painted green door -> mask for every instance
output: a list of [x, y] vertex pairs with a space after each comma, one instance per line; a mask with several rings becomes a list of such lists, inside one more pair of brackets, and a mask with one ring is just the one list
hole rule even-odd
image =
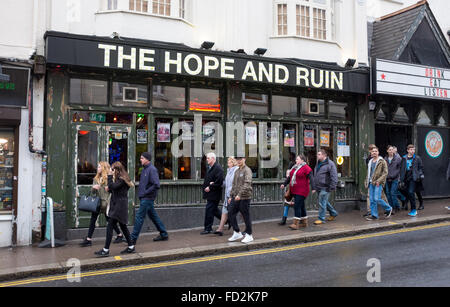
[[[135, 139], [134, 130], [131, 125], [95, 124], [86, 124], [74, 123], [71, 129], [72, 150], [69, 165], [74, 170], [71, 172], [73, 185], [71, 196], [72, 201], [71, 206], [67, 211], [68, 219], [68, 226], [71, 228], [87, 228], [89, 225], [91, 214], [84, 212], [78, 210], [78, 203], [81, 195], [87, 195], [90, 193], [93, 181], [96, 174], [98, 162], [103, 161], [108, 161], [110, 165], [119, 160], [125, 167], [130, 174], [134, 174], [135, 168], [134, 154], [135, 148]], [[134, 188], [129, 190], [129, 224], [134, 223]], [[106, 226], [106, 221], [102, 214], [97, 221], [99, 226]]]

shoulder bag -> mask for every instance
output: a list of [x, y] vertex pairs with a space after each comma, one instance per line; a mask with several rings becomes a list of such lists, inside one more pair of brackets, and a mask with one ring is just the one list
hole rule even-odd
[[101, 201], [100, 197], [91, 195], [85, 195], [81, 196], [79, 202], [78, 206], [78, 210], [86, 212], [97, 213], [99, 212], [101, 205]]

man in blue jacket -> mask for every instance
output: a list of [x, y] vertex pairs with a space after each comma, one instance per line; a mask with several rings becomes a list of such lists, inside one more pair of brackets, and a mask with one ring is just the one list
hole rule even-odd
[[146, 215], [148, 215], [160, 233], [158, 237], [154, 238], [153, 241], [163, 241], [168, 240], [168, 234], [154, 207], [154, 202], [157, 196], [157, 192], [160, 187], [158, 172], [156, 168], [151, 163], [151, 155], [148, 151], [141, 154], [140, 161], [144, 168], [141, 174], [138, 190], [138, 196], [140, 200], [140, 206], [138, 211], [136, 214], [135, 223], [131, 238], [134, 244], [135, 244], [139, 236]]

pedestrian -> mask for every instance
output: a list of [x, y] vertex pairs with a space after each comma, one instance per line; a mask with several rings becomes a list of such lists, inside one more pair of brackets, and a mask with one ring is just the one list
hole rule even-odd
[[[369, 191], [367, 188], [366, 206], [367, 210], [365, 215], [362, 216], [365, 217], [370, 217], [371, 215], [370, 207], [371, 209], [370, 202]], [[371, 154], [372, 150], [377, 146], [374, 144], [370, 144], [368, 148], [368, 157], [365, 159], [366, 167], [371, 159], [372, 159]]]
[[289, 184], [290, 190], [293, 196], [295, 205], [294, 206], [295, 215], [293, 223], [289, 227], [294, 230], [298, 230], [303, 227], [304, 228], [308, 226], [308, 222], [307, 212], [305, 206], [305, 200], [309, 194], [310, 188], [310, 178], [312, 170], [306, 163], [306, 157], [303, 155], [298, 155], [296, 159], [296, 164], [291, 170], [289, 176], [281, 187], [281, 189], [284, 189], [285, 185]]
[[393, 210], [391, 206], [385, 202], [382, 198], [382, 192], [388, 176], [388, 166], [386, 160], [379, 156], [379, 150], [376, 146], [372, 151], [372, 158], [369, 162], [368, 167], [368, 174], [366, 178], [365, 184], [366, 188], [369, 188], [369, 194], [371, 206], [371, 216], [366, 218], [369, 221], [378, 220], [378, 205], [380, 205], [384, 208], [385, 212], [385, 217], [388, 218], [391, 216]]
[[204, 180], [202, 187], [203, 191], [203, 199], [207, 200], [205, 211], [204, 226], [204, 230], [199, 234], [203, 235], [212, 233], [212, 228], [214, 220], [214, 217], [221, 219], [221, 212], [218, 208], [219, 203], [222, 198], [222, 187], [224, 178], [224, 172], [222, 167], [216, 160], [216, 155], [213, 153], [208, 153], [206, 156], [208, 167]]
[[238, 168], [236, 159], [233, 157], [229, 157], [227, 163], [228, 168], [224, 182], [224, 186], [225, 194], [224, 200], [222, 208], [222, 214], [220, 223], [218, 229], [213, 233], [217, 235], [223, 236], [224, 227], [227, 221], [230, 229], [231, 227], [228, 216], [231, 207], [228, 203], [228, 201], [232, 187], [235, 172]]
[[[406, 194], [404, 190], [402, 189], [400, 189], [400, 182], [399, 180], [399, 185], [397, 191], [398, 189], [397, 198], [401, 200], [402, 206], [401, 208], [404, 210], [407, 210], [407, 203], [405, 194]], [[398, 148], [395, 146], [393, 146], [394, 151], [394, 155], [400, 157], [401, 160], [402, 158], [398, 153]]]
[[155, 200], [156, 200], [158, 191], [160, 188], [160, 184], [158, 172], [156, 168], [151, 162], [152, 157], [150, 152], [143, 152], [140, 157], [140, 161], [144, 168], [141, 174], [138, 190], [138, 195], [140, 202], [139, 210], [136, 214], [135, 223], [131, 237], [134, 244], [136, 244], [144, 222], [145, 216], [148, 215], [150, 219], [156, 227], [160, 234], [152, 240], [155, 241], [166, 241], [169, 237], [165, 227], [154, 207]]
[[[282, 220], [277, 224], [281, 226], [282, 226], [286, 224], [287, 219], [289, 212], [289, 208], [294, 206], [294, 202], [292, 199], [289, 201], [284, 197], [282, 198], [286, 200], [284, 200], [283, 205], [284, 209], [283, 210]], [[293, 168], [296, 164], [295, 160], [294, 162], [290, 162], [288, 169], [286, 172], [286, 180], [290, 177], [290, 173]]]
[[[105, 215], [106, 221], [108, 221], [107, 211], [109, 207], [111, 195], [108, 191], [108, 172], [111, 167], [108, 162], [102, 161], [98, 163], [97, 173], [93, 180], [93, 184], [91, 192], [94, 196], [98, 196], [100, 198], [101, 204], [98, 212], [93, 212], [91, 215], [90, 223], [87, 237], [83, 241], [80, 245], [82, 247], [87, 247], [92, 245], [92, 237], [95, 230], [98, 217], [101, 213]], [[117, 236], [113, 243], [120, 243], [124, 241], [123, 236], [119, 228], [116, 223], [114, 229], [117, 234]]]
[[421, 185], [420, 181], [424, 178], [423, 163], [421, 157], [415, 154], [415, 145], [408, 145], [407, 150], [407, 154], [403, 157], [401, 171], [401, 185], [406, 189], [407, 193], [407, 199], [410, 203], [411, 209], [409, 216], [413, 217], [417, 216], [416, 203], [415, 195], [417, 187], [417, 185]]
[[[231, 204], [231, 208], [229, 212], [229, 219], [234, 231], [233, 236], [228, 239], [230, 242], [242, 239], [241, 243], [249, 243], [253, 241], [252, 228], [252, 224], [250, 214], [250, 204], [252, 196], [252, 171], [245, 163], [246, 159], [242, 156], [237, 157], [238, 168], [235, 173], [228, 203]], [[246, 226], [245, 233], [245, 237], [240, 231], [237, 221], [237, 215], [240, 211], [242, 215]]]
[[386, 193], [388, 200], [389, 205], [394, 209], [394, 212], [399, 212], [400, 208], [397, 197], [398, 193], [398, 185], [400, 177], [400, 172], [402, 160], [400, 156], [394, 153], [394, 146], [389, 145], [387, 149], [388, 155], [385, 159], [387, 163], [388, 167], [388, 174], [386, 182]]
[[449, 159], [449, 163], [447, 168], [447, 172], [446, 176], [448, 181], [450, 181], [450, 157]]
[[113, 229], [118, 223], [126, 239], [128, 246], [125, 250], [121, 251], [121, 254], [129, 254], [135, 252], [135, 247], [132, 243], [128, 228], [127, 229], [128, 219], [128, 189], [135, 186], [134, 185], [124, 167], [120, 162], [114, 162], [108, 174], [108, 191], [112, 194], [111, 196], [110, 205], [108, 213], [109, 219], [107, 227], [106, 241], [103, 249], [94, 253], [99, 257], [109, 257], [109, 249], [112, 239], [113, 233]]
[[317, 153], [317, 159], [318, 161], [314, 173], [312, 183], [313, 188], [312, 193], [318, 192], [319, 196], [318, 198], [319, 206], [319, 215], [318, 219], [313, 223], [316, 225], [320, 225], [325, 223], [326, 210], [328, 210], [330, 215], [326, 220], [329, 221], [334, 221], [339, 214], [329, 202], [329, 198], [330, 192], [336, 190], [337, 183], [338, 179], [336, 166], [333, 161], [330, 160], [326, 151], [322, 149]]

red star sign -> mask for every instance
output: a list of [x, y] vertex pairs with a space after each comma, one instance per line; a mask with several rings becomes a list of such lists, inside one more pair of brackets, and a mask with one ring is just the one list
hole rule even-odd
[[383, 73], [381, 76], [382, 80], [386, 80], [386, 75]]

